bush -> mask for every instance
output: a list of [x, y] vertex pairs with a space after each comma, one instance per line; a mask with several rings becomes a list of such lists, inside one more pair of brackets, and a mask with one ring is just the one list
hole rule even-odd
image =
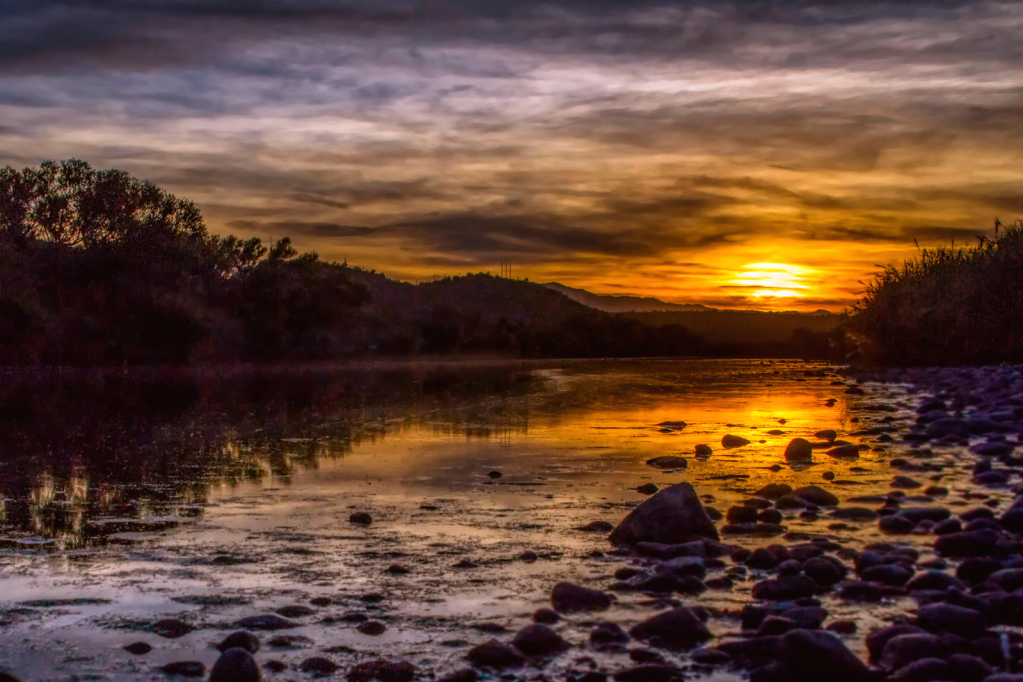
[[862, 336], [862, 348], [867, 358], [882, 364], [905, 365], [960, 365], [1023, 361], [1023, 222], [1003, 230], [997, 222], [995, 239], [981, 237], [977, 246], [922, 249], [916, 258], [904, 262], [903, 267], [888, 266], [878, 273], [853, 308], [853, 329]]

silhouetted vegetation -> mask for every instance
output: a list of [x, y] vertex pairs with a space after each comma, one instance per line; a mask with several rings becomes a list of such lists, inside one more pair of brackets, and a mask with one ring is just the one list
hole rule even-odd
[[267, 247], [258, 239], [211, 236], [196, 205], [118, 170], [96, 171], [83, 161], [74, 160], [21, 170], [0, 169], [0, 365], [179, 365], [241, 361], [267, 363], [379, 356], [495, 354], [531, 358], [649, 357], [654, 356], [775, 357], [842, 360], [845, 345], [833, 336], [834, 321], [799, 315], [773, 318], [768, 314], [732, 315], [739, 325], [709, 343], [675, 319], [599, 312], [540, 285], [479, 273], [413, 285], [345, 265], [323, 262], [313, 253], [299, 255], [287, 237]]
[[990, 364], [1023, 361], [1023, 224], [1017, 224], [999, 232], [997, 223], [995, 239], [981, 237], [977, 246], [922, 249], [918, 256], [899, 267], [889, 266], [877, 274], [854, 307], [854, 327], [864, 338], [863, 348], [870, 359], [883, 364], [922, 365]]

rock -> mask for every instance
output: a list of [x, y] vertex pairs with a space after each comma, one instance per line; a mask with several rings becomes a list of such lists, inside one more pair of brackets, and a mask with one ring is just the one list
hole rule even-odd
[[770, 500], [776, 500], [782, 497], [793, 493], [793, 488], [787, 484], [777, 484], [773, 483], [765, 486], [753, 494], [759, 497]]
[[233, 648], [240, 648], [254, 654], [260, 649], [260, 641], [258, 637], [250, 632], [242, 631], [238, 631], [228, 635], [216, 648], [222, 653]]
[[915, 624], [932, 633], [948, 632], [968, 639], [972, 639], [981, 635], [987, 630], [987, 624], [983, 616], [978, 611], [971, 609], [944, 603], [934, 603], [919, 607]]
[[296, 628], [298, 624], [274, 614], [268, 614], [244, 618], [236, 622], [235, 626], [248, 630], [267, 631], [272, 631]]
[[195, 678], [204, 676], [206, 669], [204, 663], [197, 661], [182, 661], [178, 662], [174, 662], [164, 665], [159, 669], [167, 675], [172, 675]]
[[916, 660], [923, 658], [935, 657], [944, 650], [940, 638], [931, 634], [902, 634], [890, 638], [884, 645], [883, 651], [879, 659], [879, 664], [884, 668], [890, 670], [896, 670]]
[[816, 432], [813, 436], [819, 440], [834, 441], [837, 437], [837, 432], [831, 429], [827, 429]]
[[599, 520], [597, 521], [593, 521], [585, 525], [577, 528], [581, 531], [601, 533], [609, 533], [614, 529], [614, 525], [607, 521]]
[[923, 658], [903, 666], [888, 678], [889, 682], [930, 682], [934, 680], [946, 680], [950, 678], [952, 671], [951, 666], [944, 660], [940, 658]]
[[644, 541], [672, 544], [682, 543], [701, 537], [718, 540], [719, 536], [716, 528], [704, 509], [692, 486], [687, 483], [680, 483], [663, 489], [639, 505], [622, 520], [609, 536], [609, 541], [616, 545], [631, 545]]
[[712, 453], [711, 447], [705, 444], [697, 444], [694, 449], [696, 457], [701, 458], [709, 457]]
[[914, 625], [906, 624], [901, 624], [875, 629], [868, 634], [865, 640], [870, 662], [874, 663], [879, 660], [887, 643], [892, 639], [897, 636], [909, 634], [927, 634], [924, 630]]
[[826, 451], [826, 454], [831, 457], [838, 459], [859, 459], [860, 447], [854, 444], [848, 444], [833, 448]]
[[935, 542], [934, 549], [940, 556], [949, 557], [960, 557], [965, 558], [991, 556], [998, 553], [998, 536], [996, 532], [989, 530], [978, 530], [974, 531], [965, 531], [939, 536]]
[[905, 586], [907, 590], [911, 591], [924, 590], [933, 590], [944, 591], [949, 588], [966, 589], [962, 581], [940, 570], [928, 570], [915, 575]]
[[836, 509], [832, 515], [832, 518], [854, 521], [870, 521], [878, 518], [879, 514], [872, 509], [864, 507], [843, 507]]
[[1017, 568], [1009, 568], [1005, 569], [1000, 569], [991, 573], [987, 578], [988, 582], [998, 585], [1008, 592], [1012, 592], [1017, 590], [1023, 586], [1023, 569]]
[[252, 655], [248, 650], [241, 648], [230, 648], [223, 652], [213, 666], [210, 673], [209, 682], [259, 682], [262, 676], [260, 669]]
[[[385, 572], [391, 575], [406, 575], [410, 573], [410, 569], [402, 565], [398, 564], [392, 564], [387, 568]], [[282, 613], [279, 610], [278, 613]]]
[[330, 606], [334, 601], [328, 597], [318, 597], [311, 600], [310, 601], [311, 604], [317, 607], [325, 607]]
[[627, 642], [630, 639], [628, 635], [617, 623], [609, 622], [599, 624], [592, 629], [590, 633], [590, 643], [597, 645], [601, 645]]
[[1001, 562], [990, 558], [982, 557], [980, 558], [970, 558], [963, 561], [958, 567], [956, 571], [956, 577], [972, 585], [980, 583], [986, 580], [989, 575], [1002, 568]]
[[780, 660], [795, 680], [808, 680], [821, 679], [821, 671], [827, 671], [826, 678], [829, 682], [867, 682], [873, 677], [867, 667], [845, 645], [838, 637], [826, 632], [796, 629], [789, 632], [782, 636], [780, 644]]
[[324, 657], [311, 657], [303, 661], [300, 666], [301, 672], [311, 673], [317, 676], [326, 676], [331, 675], [339, 669], [339, 666], [331, 660]]
[[858, 629], [857, 623], [853, 620], [840, 619], [832, 622], [826, 627], [826, 631], [845, 636], [851, 635], [856, 633]]
[[757, 521], [761, 523], [776, 524], [780, 524], [784, 517], [780, 511], [776, 509], [764, 509], [757, 513]]
[[377, 675], [380, 682], [410, 682], [416, 677], [416, 667], [411, 663], [407, 661], [399, 661], [395, 662], [385, 662], [381, 665]]
[[350, 515], [349, 520], [351, 524], [362, 525], [366, 526], [371, 525], [373, 519], [372, 519], [371, 515], [365, 512], [357, 512]]
[[805, 501], [818, 506], [834, 506], [839, 504], [838, 498], [828, 491], [814, 485], [793, 490], [793, 495]]
[[727, 664], [731, 662], [731, 657], [723, 651], [699, 647], [690, 652], [690, 657], [693, 661], [702, 665], [715, 666]]
[[144, 655], [152, 651], [152, 646], [145, 642], [134, 642], [123, 647], [125, 651], [134, 655]]
[[951, 512], [947, 508], [941, 507], [916, 507], [914, 508], [903, 508], [898, 511], [899, 515], [909, 519], [915, 523], [919, 523], [923, 521], [931, 521], [936, 523], [946, 520], [951, 516]]
[[787, 446], [784, 452], [785, 461], [801, 463], [812, 461], [813, 450], [810, 442], [802, 438], [794, 438]]
[[650, 642], [659, 642], [671, 648], [692, 648], [710, 639], [711, 635], [701, 619], [689, 608], [682, 606], [658, 614], [634, 626], [630, 631], [631, 636], [636, 639]]
[[953, 654], [948, 657], [948, 662], [952, 670], [952, 674], [950, 679], [958, 680], [962, 682], [979, 682], [992, 673], [993, 669], [987, 662], [978, 657], [966, 654], [957, 653]]
[[721, 442], [723, 447], [727, 449], [741, 447], [749, 444], [752, 442], [742, 437], [728, 434], [723, 437]]
[[173, 639], [181, 637], [194, 630], [194, 627], [178, 619], [168, 618], [159, 621], [152, 626], [152, 632], [164, 638]]
[[641, 494], [650, 495], [655, 494], [660, 489], [655, 484], [651, 483], [647, 483], [637, 487], [635, 490]]
[[795, 575], [773, 579], [768, 579], [753, 585], [752, 594], [753, 599], [775, 601], [791, 601], [811, 596], [819, 590], [818, 584], [808, 576], [802, 575]]
[[566, 582], [562, 582], [555, 585], [551, 594], [551, 600], [554, 610], [560, 613], [565, 613], [587, 611], [603, 611], [610, 607], [612, 602], [611, 597], [604, 592]]
[[349, 682], [368, 682], [378, 679], [386, 662], [382, 659], [362, 662], [353, 667], [348, 673], [347, 678]]
[[903, 586], [913, 575], [913, 570], [896, 563], [870, 567], [864, 570], [859, 576], [864, 580], [880, 583], [891, 586]]
[[662, 663], [650, 663], [620, 670], [613, 675], [616, 682], [667, 682], [671, 680], [680, 680], [684, 679], [682, 671], [673, 665]]
[[523, 656], [514, 648], [492, 639], [471, 649], [467, 655], [467, 659], [477, 668], [483, 667], [487, 668], [500, 669], [515, 667], [521, 667], [525, 662]]
[[568, 643], [549, 627], [543, 624], [534, 624], [525, 627], [517, 633], [511, 644], [521, 652], [529, 656], [551, 656], [562, 652], [568, 649]]
[[904, 476], [895, 476], [890, 483], [890, 487], [898, 489], [913, 489], [921, 487], [921, 483], [911, 478]]
[[356, 629], [361, 633], [370, 636], [378, 636], [382, 634], [386, 631], [386, 627], [382, 622], [370, 620], [360, 624]]
[[684, 469], [689, 465], [685, 458], [676, 456], [661, 456], [646, 461], [646, 464], [652, 467], [663, 469]]
[[264, 662], [263, 667], [273, 673], [278, 674], [286, 670], [287, 666], [281, 661], [274, 659], [272, 659]]
[[756, 523], [758, 515], [758, 509], [748, 506], [733, 506], [727, 510], [725, 517], [728, 522], [733, 524]]
[[838, 560], [831, 557], [814, 557], [805, 562], [803, 566], [803, 572], [820, 586], [827, 587], [838, 583], [846, 576], [846, 568]]
[[312, 615], [316, 612], [311, 608], [301, 605], [290, 605], [277, 609], [275, 613], [287, 618], [299, 618]]
[[533, 563], [539, 559], [539, 555], [537, 553], [530, 550], [528, 550], [520, 554], [518, 558], [522, 561], [526, 563]]
[[907, 534], [913, 531], [916, 526], [914, 522], [898, 514], [881, 517], [878, 525], [881, 532], [894, 535]]
[[440, 678], [436, 682], [477, 682], [479, 675], [473, 668], [465, 668], [453, 672]]

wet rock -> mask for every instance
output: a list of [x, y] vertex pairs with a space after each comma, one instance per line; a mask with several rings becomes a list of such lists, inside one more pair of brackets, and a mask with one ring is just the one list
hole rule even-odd
[[872, 631], [866, 637], [865, 642], [868, 652], [870, 662], [875, 663], [881, 658], [884, 649], [888, 642], [896, 636], [912, 634], [927, 634], [923, 629], [911, 624], [900, 624], [879, 628]]
[[732, 659], [728, 654], [723, 651], [699, 647], [690, 652], [690, 659], [697, 663], [713, 667], [730, 663]]
[[299, 618], [312, 615], [316, 612], [308, 607], [301, 605], [290, 605], [276, 609], [276, 613], [286, 618]]
[[949, 656], [947, 660], [951, 668], [951, 675], [948, 679], [956, 680], [962, 682], [979, 682], [992, 673], [993, 669], [987, 662], [978, 657], [966, 654], [957, 653]]
[[378, 636], [382, 634], [386, 631], [386, 626], [382, 623], [378, 621], [374, 621], [370, 620], [357, 626], [357, 630], [363, 634], [370, 636]]
[[276, 674], [282, 672], [287, 669], [287, 666], [281, 661], [274, 659], [272, 659], [267, 661], [263, 664], [263, 668], [270, 671]]
[[864, 507], [843, 507], [836, 509], [832, 515], [832, 518], [854, 521], [870, 521], [878, 518], [879, 514], [875, 510]]
[[656, 615], [634, 626], [630, 631], [631, 636], [638, 640], [648, 641], [652, 644], [658, 642], [672, 648], [691, 648], [710, 639], [711, 635], [701, 619], [690, 609], [686, 607], [677, 607]]
[[822, 477], [824, 480], [831, 481], [835, 480], [835, 476], [834, 472], [827, 471], [829, 472], [823, 472]]
[[469, 668], [465, 668], [453, 672], [440, 678], [437, 682], [477, 682], [479, 676], [475, 669]]
[[923, 486], [920, 482], [905, 476], [895, 476], [890, 483], [890, 487], [898, 489], [914, 489]]
[[311, 657], [306, 659], [301, 663], [300, 668], [302, 672], [314, 674], [316, 677], [333, 675], [340, 667], [330, 659], [323, 657]]
[[493, 470], [488, 473], [487, 476], [492, 479], [497, 479], [502, 477], [504, 475], [499, 471]]
[[755, 495], [769, 500], [776, 500], [782, 497], [793, 493], [793, 488], [787, 484], [779, 484], [773, 483], [765, 486], [757, 491], [756, 491]]
[[688, 465], [686, 458], [675, 456], [661, 456], [646, 461], [647, 465], [655, 468], [664, 469], [686, 469]]
[[699, 458], [703, 458], [708, 457], [712, 454], [712, 448], [705, 444], [697, 444], [694, 449], [695, 456]]
[[384, 662], [380, 668], [377, 676], [380, 682], [410, 682], [416, 677], [416, 667], [411, 663], [407, 661], [398, 661], [394, 662]]
[[144, 655], [152, 651], [152, 646], [145, 642], [134, 642], [123, 647], [125, 651], [134, 655]]
[[784, 517], [781, 512], [776, 509], [765, 509], [758, 512], [757, 515], [756, 520], [761, 523], [774, 524], [780, 524]]
[[860, 447], [854, 444], [848, 444], [833, 448], [826, 451], [826, 454], [831, 457], [838, 459], [859, 459]]
[[784, 456], [787, 462], [803, 463], [812, 461], [813, 450], [810, 442], [802, 438], [794, 438], [787, 446], [784, 452]]
[[717, 540], [719, 536], [715, 525], [707, 515], [693, 487], [686, 482], [667, 487], [643, 502], [621, 521], [609, 536], [609, 541], [616, 545], [632, 545], [642, 541], [676, 544], [701, 537]]
[[529, 656], [551, 656], [562, 652], [568, 649], [569, 644], [547, 625], [535, 623], [524, 628], [517, 633], [512, 643], [519, 651]]
[[265, 631], [272, 631], [296, 628], [298, 624], [274, 614], [268, 614], [244, 618], [236, 622], [235, 626], [248, 630]]
[[519, 555], [519, 560], [528, 563], [534, 563], [539, 559], [539, 555], [537, 553], [530, 550], [528, 550]]
[[795, 622], [783, 616], [767, 616], [761, 623], [757, 630], [756, 636], [761, 637], [774, 636], [783, 634], [797, 627]]
[[453, 567], [457, 569], [469, 569], [478, 568], [478, 564], [473, 561], [469, 559], [463, 559], [456, 563]]
[[891, 670], [896, 670], [916, 660], [938, 656], [942, 651], [942, 644], [940, 638], [931, 634], [901, 634], [888, 639], [884, 645], [879, 661], [881, 667]]
[[637, 543], [633, 546], [633, 550], [639, 555], [653, 557], [661, 559], [671, 559], [682, 556], [694, 556], [705, 557], [707, 554], [706, 544], [702, 541], [695, 541], [691, 542], [678, 544], [669, 544], [646, 542], [641, 542]]
[[805, 501], [818, 506], [833, 506], [838, 505], [839, 501], [835, 495], [824, 489], [814, 485], [811, 485], [794, 490], [793, 495]]
[[604, 592], [566, 582], [562, 582], [555, 585], [551, 594], [551, 600], [554, 610], [560, 613], [565, 613], [587, 611], [603, 611], [610, 607], [612, 601], [610, 596]]
[[834, 441], [837, 437], [837, 431], [830, 429], [825, 429], [827, 430], [822, 430], [815, 433], [814, 437], [820, 440], [830, 441], [828, 442]]
[[609, 622], [599, 624], [592, 629], [590, 633], [590, 642], [599, 645], [611, 643], [623, 643], [629, 641], [629, 636], [617, 623]]
[[871, 673], [858, 657], [851, 652], [839, 638], [827, 632], [796, 629], [782, 636], [780, 644], [780, 660], [793, 678], [799, 680], [819, 679], [822, 671], [827, 671], [828, 682], [866, 682], [873, 678]]
[[179, 661], [166, 664], [159, 669], [166, 674], [193, 678], [204, 677], [206, 668], [202, 662], [196, 661]]
[[884, 565], [874, 566], [865, 570], [860, 574], [862, 579], [867, 581], [878, 582], [886, 585], [895, 586], [903, 586], [913, 575], [913, 570], [899, 564], [894, 563]]
[[721, 442], [723, 447], [727, 449], [741, 447], [751, 443], [752, 442], [742, 437], [730, 434], [728, 434], [723, 437]]
[[392, 564], [387, 568], [385, 572], [392, 575], [406, 575], [410, 573], [410, 569], [402, 565], [398, 564]]
[[877, 602], [881, 600], [884, 595], [879, 586], [866, 581], [854, 580], [848, 580], [839, 584], [838, 589], [838, 596], [844, 600], [860, 602]]
[[758, 509], [748, 506], [733, 506], [727, 510], [725, 517], [728, 522], [733, 524], [756, 523], [758, 514]]
[[238, 631], [229, 635], [217, 645], [218, 651], [223, 652], [233, 648], [240, 648], [254, 654], [260, 649], [260, 641], [258, 637], [250, 632], [242, 631]]
[[209, 682], [258, 682], [262, 676], [260, 669], [252, 655], [248, 650], [241, 648], [230, 648], [223, 652], [213, 666], [210, 673]]
[[593, 521], [583, 526], [578, 527], [578, 530], [587, 532], [606, 533], [611, 532], [614, 528], [613, 524], [607, 521], [599, 520], [597, 521]]
[[660, 489], [655, 484], [651, 483], [647, 483], [637, 487], [635, 490], [641, 494], [650, 495], [655, 494]]
[[937, 590], [944, 591], [949, 588], [965, 589], [965, 585], [958, 579], [940, 570], [928, 570], [920, 573], [914, 576], [909, 582], [905, 584], [906, 589], [910, 591], [927, 590]]
[[326, 597], [318, 597], [311, 600], [310, 601], [311, 604], [317, 607], [323, 608], [329, 606], [334, 602], [330, 598]]
[[998, 536], [996, 532], [989, 530], [977, 530], [949, 534], [938, 537], [934, 546], [935, 550], [940, 556], [965, 558], [991, 556], [998, 553]]
[[683, 680], [683, 674], [681, 670], [670, 664], [649, 663], [621, 670], [614, 674], [615, 682], [668, 682], [672, 680]]
[[350, 515], [349, 520], [352, 524], [367, 526], [372, 524], [373, 519], [372, 519], [371, 515], [365, 512], [357, 512]]
[[958, 567], [956, 571], [956, 577], [970, 584], [976, 584], [985, 581], [989, 575], [1002, 568], [1002, 563], [995, 559], [983, 557], [981, 558], [970, 558], [963, 561]]
[[173, 639], [181, 637], [196, 629], [194, 627], [178, 619], [172, 618], [160, 620], [152, 626], [152, 632], [164, 638]]
[[838, 583], [843, 580], [847, 572], [844, 566], [841, 562], [833, 557], [814, 557], [805, 562], [803, 566], [803, 572], [815, 582], [822, 587], [828, 587]]
[[524, 657], [515, 648], [492, 639], [471, 649], [467, 654], [467, 658], [474, 667], [481, 668], [503, 669], [514, 667], [521, 667], [525, 662]]
[[751, 592], [753, 599], [773, 601], [791, 601], [811, 596], [817, 592], [819, 588], [817, 583], [809, 577], [804, 575], [796, 575], [773, 579], [768, 579], [755, 584]]
[[852, 620], [841, 619], [832, 622], [826, 627], [826, 631], [845, 636], [851, 635], [856, 633], [858, 629], [857, 623]]
[[920, 607], [917, 612], [916, 625], [932, 633], [948, 632], [969, 639], [977, 637], [985, 632], [987, 625], [984, 616], [975, 610], [944, 603], [934, 603]]
[[908, 664], [896, 671], [887, 679], [891, 682], [930, 682], [934, 680], [947, 680], [951, 676], [952, 670], [950, 665], [944, 660], [940, 658], [923, 658]]
[[907, 534], [913, 531], [916, 526], [914, 522], [898, 514], [886, 516], [882, 516], [879, 520], [878, 526], [881, 532], [888, 534], [895, 535]]

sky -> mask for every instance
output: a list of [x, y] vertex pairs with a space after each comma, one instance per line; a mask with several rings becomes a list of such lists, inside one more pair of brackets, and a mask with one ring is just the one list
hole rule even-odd
[[722, 307], [842, 311], [880, 266], [912, 257], [919, 246], [967, 242], [1023, 215], [1020, 160], [1023, 130], [1023, 2], [703, 2], [648, 0], [337, 0], [0, 0], [0, 165], [34, 166], [47, 159], [82, 158], [98, 168], [119, 168], [199, 203], [212, 233], [292, 239], [300, 249], [411, 281], [511, 267], [511, 276], [584, 288], [597, 293], [642, 295]]

